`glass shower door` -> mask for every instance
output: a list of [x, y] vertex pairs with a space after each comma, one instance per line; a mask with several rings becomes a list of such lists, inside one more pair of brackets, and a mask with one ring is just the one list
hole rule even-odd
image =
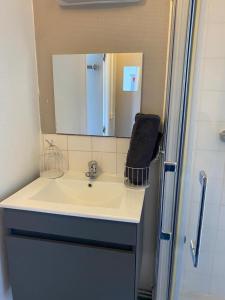
[[198, 26], [196, 26], [196, 42], [194, 52], [194, 59], [192, 63], [192, 72], [189, 95], [188, 124], [186, 131], [186, 140], [185, 155], [183, 163], [182, 185], [177, 223], [177, 236], [173, 262], [173, 283], [171, 299], [180, 300], [225, 300], [225, 170], [225, 144], [222, 133], [225, 127], [225, 1], [217, 0], [200, 0], [198, 10]]

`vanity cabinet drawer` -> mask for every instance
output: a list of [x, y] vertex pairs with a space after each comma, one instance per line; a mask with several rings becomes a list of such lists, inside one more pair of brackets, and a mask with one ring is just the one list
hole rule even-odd
[[137, 244], [138, 225], [139, 224], [104, 220], [84, 218], [71, 216], [57, 215], [52, 214], [35, 212], [10, 209], [4, 209], [4, 225], [10, 230], [14, 229], [15, 230], [38, 233], [60, 236], [64, 236], [70, 238], [110, 243], [121, 245], [134, 246], [134, 248]]
[[77, 244], [16, 236], [7, 236], [7, 243], [9, 262], [9, 268], [14, 300], [48, 300], [52, 299], [57, 300], [122, 300], [135, 300], [135, 253], [131, 251], [103, 248]]

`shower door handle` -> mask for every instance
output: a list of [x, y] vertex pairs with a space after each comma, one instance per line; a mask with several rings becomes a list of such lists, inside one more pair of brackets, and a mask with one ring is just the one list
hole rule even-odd
[[204, 213], [206, 196], [207, 184], [208, 180], [207, 175], [205, 172], [206, 171], [201, 171], [200, 174], [199, 178], [202, 189], [201, 192], [201, 196], [200, 209], [198, 223], [197, 233], [197, 237], [196, 241], [191, 240], [190, 246], [193, 262], [194, 267], [196, 268], [198, 267], [200, 251], [201, 243], [202, 232], [203, 222]]

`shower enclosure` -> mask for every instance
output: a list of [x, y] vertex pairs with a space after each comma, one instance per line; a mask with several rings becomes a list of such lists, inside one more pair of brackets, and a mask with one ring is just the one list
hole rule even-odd
[[225, 143], [221, 134], [225, 128], [225, 0], [194, 0], [186, 1], [178, 0], [173, 2], [171, 17], [171, 34], [170, 59], [171, 65], [168, 69], [168, 96], [166, 112], [165, 139], [163, 153], [163, 175], [161, 181], [161, 217], [159, 237], [159, 258], [157, 268], [157, 285], [155, 296], [157, 300], [225, 300], [225, 156]]

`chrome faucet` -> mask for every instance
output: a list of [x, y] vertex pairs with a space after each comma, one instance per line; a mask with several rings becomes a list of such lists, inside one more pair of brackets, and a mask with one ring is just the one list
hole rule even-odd
[[88, 163], [88, 167], [89, 171], [85, 173], [85, 176], [91, 179], [96, 179], [98, 174], [97, 174], [98, 172], [97, 171], [98, 165], [96, 161], [91, 161]]

